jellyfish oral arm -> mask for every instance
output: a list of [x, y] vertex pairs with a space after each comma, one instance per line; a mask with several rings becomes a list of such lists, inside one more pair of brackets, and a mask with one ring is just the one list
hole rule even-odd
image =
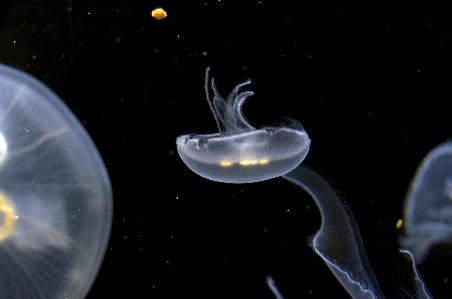
[[304, 166], [299, 166], [292, 171], [282, 177], [306, 191], [315, 201], [320, 211], [322, 218], [322, 224], [320, 229], [315, 236], [311, 245], [314, 251], [322, 258], [339, 281], [353, 298], [384, 298], [374, 274], [368, 262], [364, 249], [360, 235], [359, 230], [351, 212], [346, 204], [327, 181], [316, 172]]
[[416, 294], [417, 298], [422, 299], [431, 299], [429, 292], [426, 288], [426, 287], [415, 266], [416, 265], [415, 260], [413, 255], [410, 251], [403, 249], [399, 251], [401, 252], [400, 253], [408, 255], [408, 256], [412, 263], [413, 267], [413, 274], [415, 285]]
[[[299, 166], [282, 177], [307, 192], [314, 200], [320, 211], [322, 219], [322, 224], [320, 229], [314, 237], [311, 245], [313, 249], [324, 261], [342, 285], [353, 298], [385, 298], [367, 259], [359, 230], [352, 213], [344, 199], [328, 181], [315, 171], [304, 166]], [[431, 298], [415, 267], [413, 254], [406, 250], [399, 251], [409, 256], [413, 265], [413, 276], [415, 280], [415, 294], [416, 298], [426, 299]]]
[[284, 299], [284, 298], [277, 288], [273, 279], [270, 274], [266, 277], [266, 283], [267, 285], [274, 295], [276, 299]]

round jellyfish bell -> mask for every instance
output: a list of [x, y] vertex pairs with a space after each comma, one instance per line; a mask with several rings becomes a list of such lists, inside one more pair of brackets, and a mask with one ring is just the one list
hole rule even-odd
[[251, 91], [239, 93], [240, 87], [249, 84], [250, 80], [237, 85], [230, 93], [225, 102], [218, 92], [213, 77], [211, 86], [214, 92], [213, 107], [209, 97], [208, 87], [209, 83], [209, 67], [206, 71], [205, 89], [209, 106], [215, 118], [219, 132], [214, 134], [191, 134], [179, 136], [176, 142], [179, 155], [184, 162], [192, 171], [205, 178], [219, 182], [232, 183], [249, 183], [262, 181], [281, 176], [291, 171], [303, 161], [309, 150], [310, 140], [306, 132], [300, 123], [295, 120], [288, 119], [289, 125], [278, 127], [267, 127], [256, 129], [250, 125], [242, 113], [241, 107], [248, 96], [253, 95]]
[[50, 89], [28, 74], [10, 67], [0, 64], [0, 265], [0, 298], [85, 298], [96, 276], [104, 256], [111, 228], [112, 208], [112, 193], [109, 178], [104, 164], [93, 142], [78, 120], [55, 94]]

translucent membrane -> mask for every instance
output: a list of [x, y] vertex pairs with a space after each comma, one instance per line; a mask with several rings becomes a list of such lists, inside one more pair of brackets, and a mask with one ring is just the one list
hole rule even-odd
[[0, 298], [85, 298], [96, 276], [104, 255], [110, 233], [112, 212], [112, 193], [109, 179], [103, 162], [94, 144], [80, 123], [63, 103], [50, 89], [34, 78], [20, 71], [0, 64]]

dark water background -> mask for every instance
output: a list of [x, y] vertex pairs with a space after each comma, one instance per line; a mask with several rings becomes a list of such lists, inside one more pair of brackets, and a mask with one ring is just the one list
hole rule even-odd
[[[125, 291], [129, 298], [274, 298], [265, 284], [265, 276], [270, 272], [286, 298], [328, 298], [333, 291], [337, 299], [348, 296], [320, 258], [308, 247], [307, 240], [320, 226], [319, 212], [308, 195], [281, 179], [246, 185], [223, 184], [206, 180], [191, 172], [178, 157], [175, 142], [177, 136], [188, 133], [213, 133], [216, 127], [205, 100], [203, 85], [206, 66], [210, 66], [220, 92], [225, 95], [237, 84], [251, 77], [253, 83], [246, 88], [255, 92], [243, 107], [245, 117], [256, 127], [278, 123], [284, 116], [300, 120], [313, 142], [305, 163], [316, 168], [331, 180], [347, 201], [355, 215], [371, 265], [384, 292], [391, 299], [398, 285], [409, 284], [409, 279], [394, 270], [393, 257], [397, 255], [399, 230], [394, 227], [401, 217], [404, 195], [419, 163], [431, 148], [451, 137], [452, 17], [446, 7], [429, 1], [381, 2], [353, 5], [345, 2], [317, 1], [301, 4], [297, 1], [203, 1], [79, 0], [67, 1], [45, 0], [7, 0], [0, 3], [0, 61], [36, 76], [58, 94], [80, 120], [94, 141], [108, 169], [114, 191], [114, 212], [112, 232], [105, 258], [88, 298], [104, 298]], [[435, 298], [452, 298], [450, 247], [436, 248], [436, 257], [429, 259], [419, 268]], [[168, 12], [168, 18], [158, 21], [150, 17], [150, 11], [160, 5]]]

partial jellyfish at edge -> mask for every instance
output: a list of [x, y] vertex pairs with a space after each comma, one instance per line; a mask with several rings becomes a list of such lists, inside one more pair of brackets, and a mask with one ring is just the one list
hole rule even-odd
[[417, 169], [415, 178], [411, 182], [404, 204], [404, 211], [405, 236], [400, 238], [402, 246], [410, 251], [413, 255], [417, 264], [422, 263], [432, 247], [437, 244], [446, 243], [452, 244], [452, 142], [450, 141], [437, 146], [428, 153]]
[[29, 298], [34, 299], [71, 298], [78, 299], [85, 298], [93, 283], [103, 259], [110, 234], [112, 218], [112, 192], [109, 178], [104, 164], [93, 142], [81, 124], [64, 103], [45, 85], [26, 73], [0, 63], [0, 265], [0, 298]]

